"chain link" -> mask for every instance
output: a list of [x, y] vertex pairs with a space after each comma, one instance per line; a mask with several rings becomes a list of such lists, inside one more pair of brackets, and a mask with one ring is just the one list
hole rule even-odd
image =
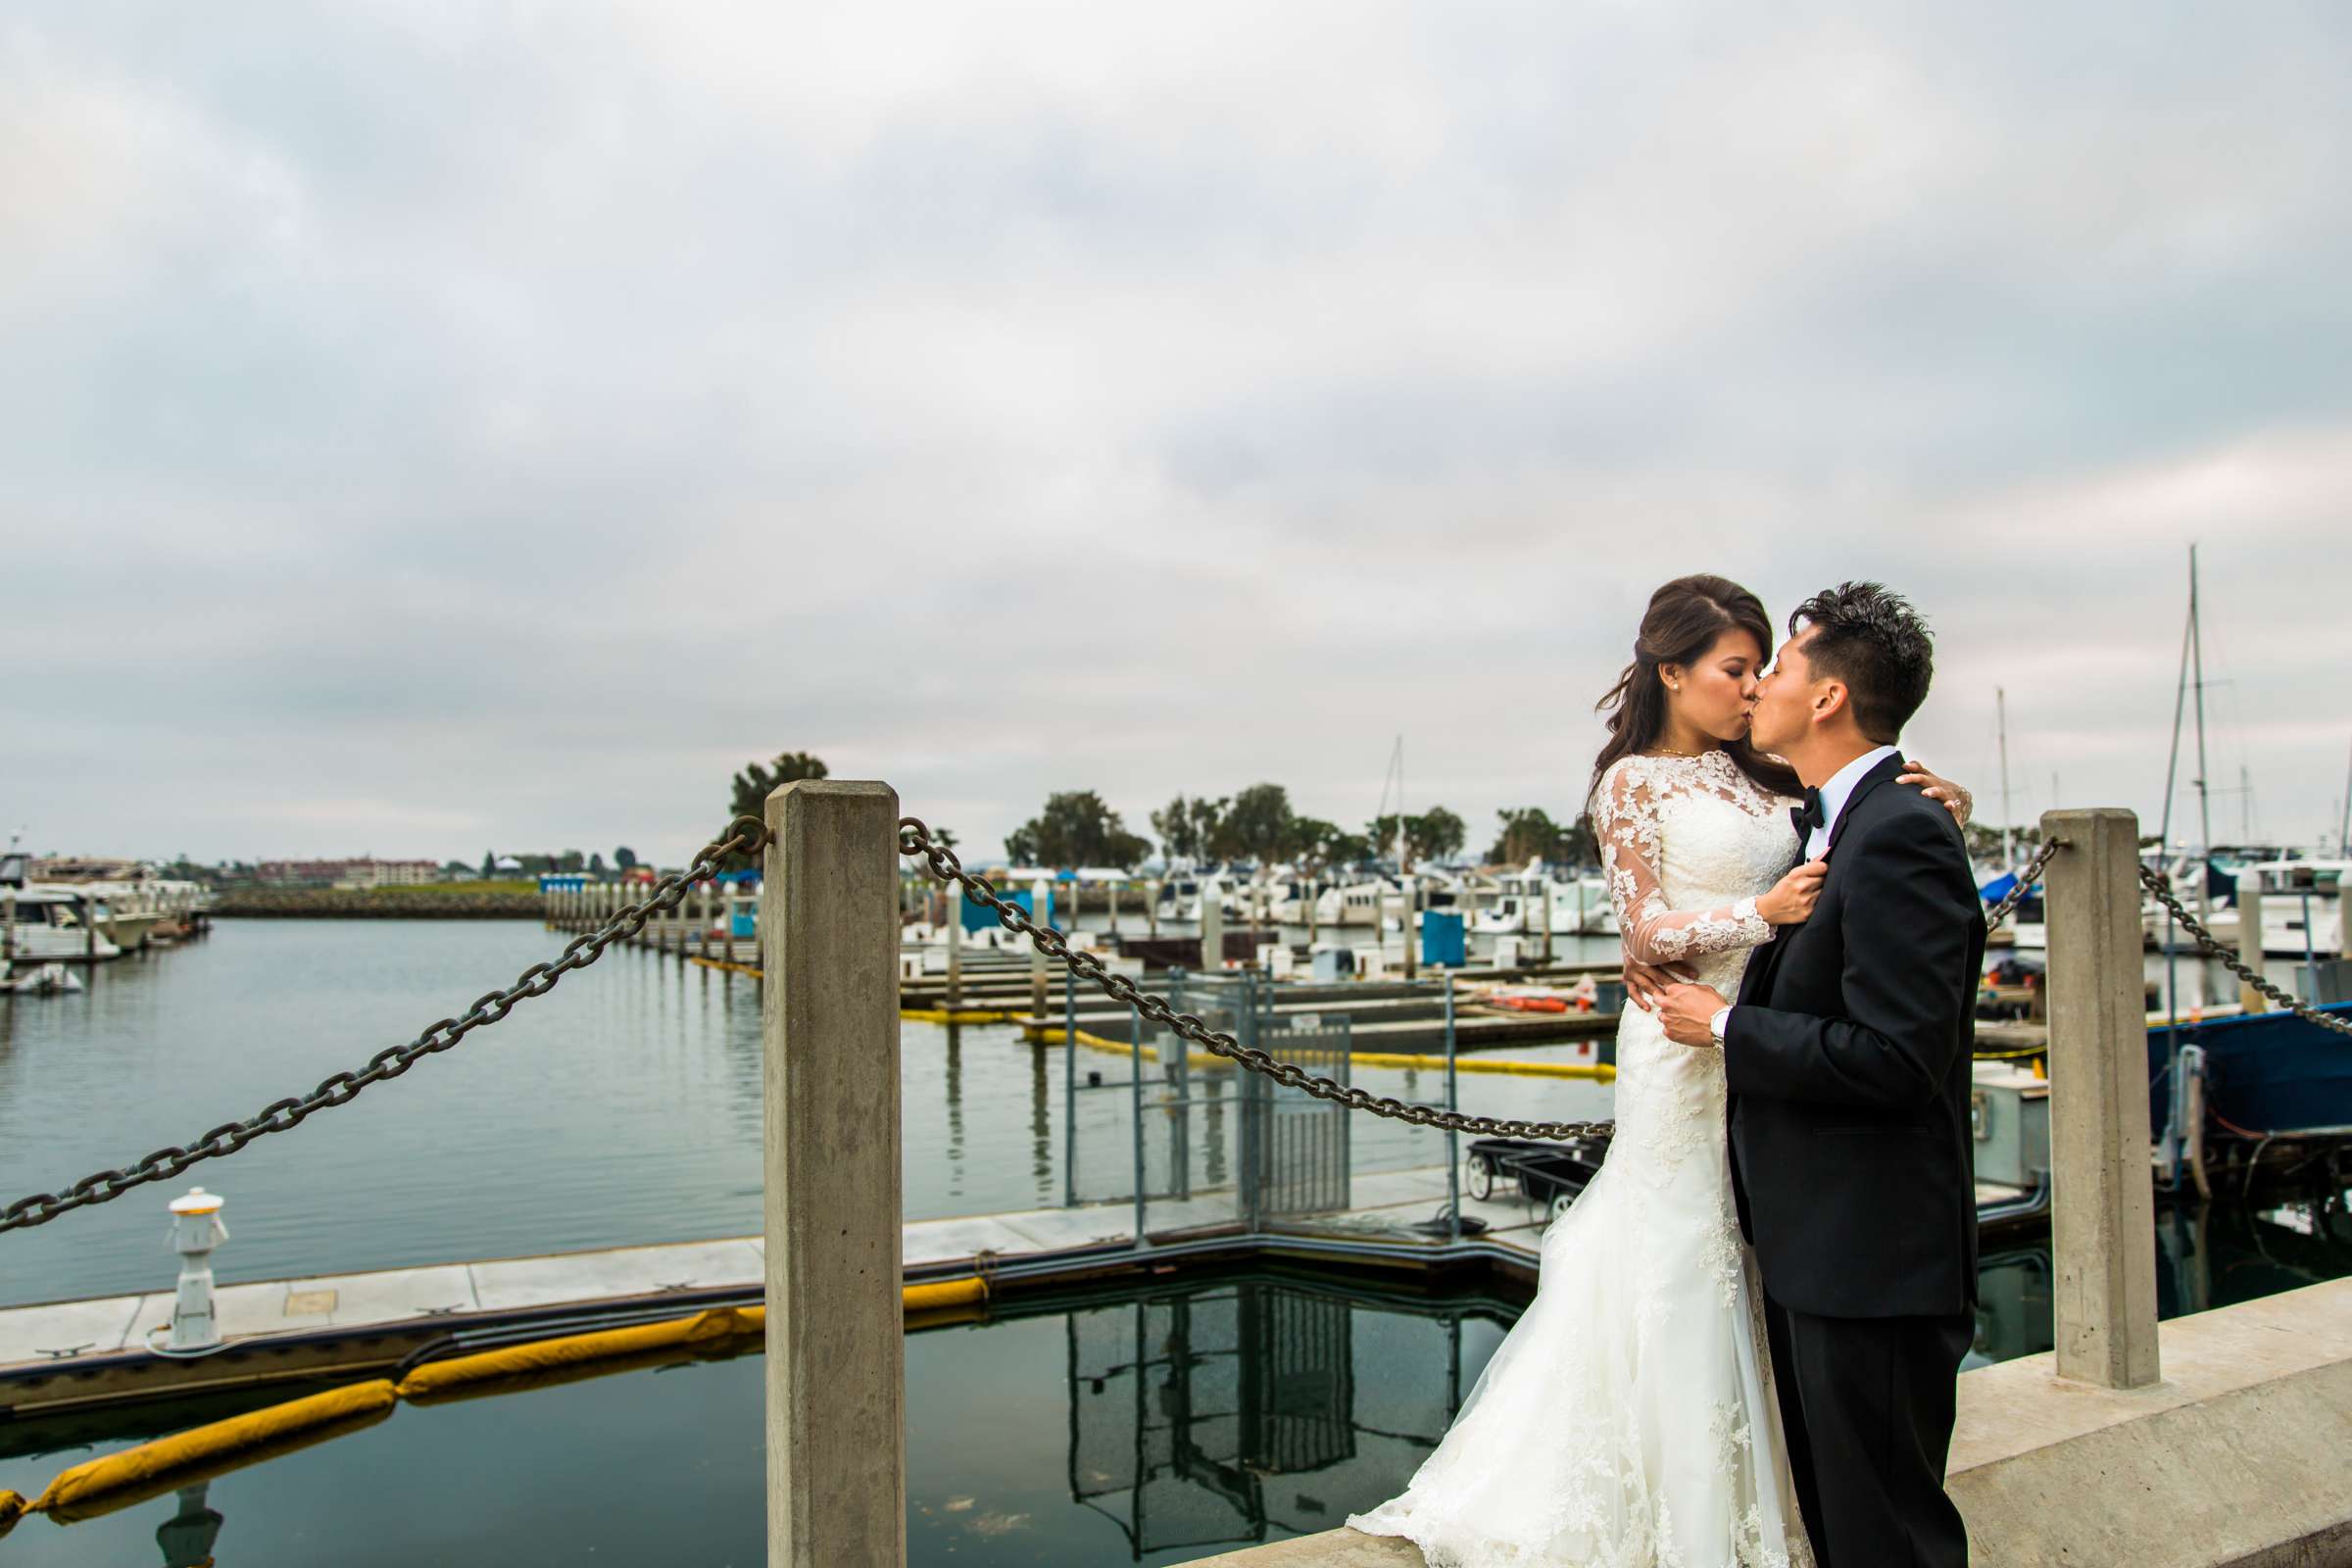
[[1987, 934], [1999, 927], [2037, 881], [2042, 871], [2065, 841], [2053, 838], [2045, 843], [2035, 857], [2018, 876], [2014, 886], [1987, 913]]
[[293, 1129], [317, 1111], [347, 1104], [371, 1084], [401, 1076], [424, 1056], [452, 1050], [471, 1031], [499, 1022], [522, 999], [546, 995], [565, 974], [595, 962], [612, 941], [637, 935], [656, 913], [676, 909], [693, 884], [713, 873], [726, 855], [762, 850], [770, 837], [761, 818], [746, 815], [733, 818], [720, 839], [703, 848], [685, 869], [661, 880], [645, 900], [618, 910], [602, 929], [575, 937], [557, 960], [531, 965], [509, 987], [483, 995], [461, 1015], [434, 1021], [409, 1043], [380, 1051], [358, 1071], [340, 1071], [319, 1083], [308, 1096], [279, 1099], [245, 1121], [220, 1124], [188, 1146], [157, 1150], [127, 1167], [97, 1172], [56, 1193], [33, 1194], [0, 1209], [0, 1233], [40, 1225], [74, 1209], [106, 1202], [148, 1183], [172, 1179], [202, 1161], [234, 1153], [262, 1136]]
[[901, 817], [899, 824], [901, 855], [922, 858], [935, 880], [959, 888], [972, 902], [993, 909], [1005, 930], [1024, 935], [1076, 975], [1179, 1036], [1274, 1082], [1354, 1109], [1415, 1125], [1487, 1137], [1570, 1141], [1604, 1138], [1612, 1134], [1613, 1121], [1533, 1122], [1474, 1115], [1369, 1094], [1240, 1043], [1232, 1034], [1210, 1029], [1197, 1015], [1175, 1012], [1165, 999], [1143, 992], [1128, 977], [1109, 971], [1094, 954], [1070, 949], [1060, 932], [1035, 924], [1020, 906], [1001, 897], [986, 879], [964, 870], [954, 851], [935, 842], [926, 826], [916, 817]]
[[2142, 863], [2139, 869], [2140, 882], [2208, 956], [2220, 961], [2242, 981], [2278, 1007], [2339, 1034], [2352, 1035], [2352, 1021], [2310, 1007], [2245, 963], [2236, 950], [2219, 941], [2183, 907], [2165, 876]]

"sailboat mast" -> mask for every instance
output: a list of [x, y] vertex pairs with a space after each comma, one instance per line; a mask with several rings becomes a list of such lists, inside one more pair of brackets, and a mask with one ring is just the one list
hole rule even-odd
[[2208, 913], [2208, 866], [2212, 850], [2205, 730], [2197, 553], [2197, 548], [2190, 546], [2190, 580], [2189, 622], [2194, 679], [2197, 768], [2195, 783], [2199, 802], [2200, 823], [2200, 855], [2197, 866], [2198, 913], [2201, 923]]
[[2011, 804], [2005, 720], [2005, 690], [1996, 686], [1996, 726], [1998, 731], [2003, 822], [2002, 837], [2003, 865], [2005, 869], [2015, 866], [2014, 843], [2014, 814]]
[[2339, 827], [2339, 858], [2352, 858], [2352, 760], [2348, 760], [2346, 796]]

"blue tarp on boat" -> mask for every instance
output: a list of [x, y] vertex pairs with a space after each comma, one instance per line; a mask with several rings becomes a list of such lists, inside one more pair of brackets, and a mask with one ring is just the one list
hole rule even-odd
[[[2261, 1135], [2352, 1128], [2352, 1040], [2284, 1010], [2180, 1024], [2180, 1042], [2201, 1047], [2207, 1054], [2207, 1105], [2222, 1131]], [[2152, 1126], [2160, 1131], [2170, 1120], [2172, 1029], [2161, 1023], [2148, 1029]], [[2317, 1009], [2352, 1022], [2352, 1002]]]

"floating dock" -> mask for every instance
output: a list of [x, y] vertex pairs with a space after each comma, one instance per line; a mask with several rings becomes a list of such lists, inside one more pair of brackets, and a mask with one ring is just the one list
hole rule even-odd
[[[172, 1290], [0, 1309], [0, 1421], [255, 1385], [393, 1374], [437, 1357], [517, 1339], [661, 1319], [761, 1299], [766, 1272], [762, 1238], [735, 1238], [222, 1285], [214, 1298], [223, 1348], [202, 1355], [166, 1355], [151, 1348], [172, 1313]], [[1148, 1203], [1149, 1243], [1138, 1247], [1132, 1201], [917, 1221], [903, 1225], [902, 1267], [908, 1283], [980, 1276], [996, 1294], [1191, 1264], [1278, 1255], [1379, 1270], [1496, 1269], [1532, 1287], [1546, 1209], [1515, 1196], [1461, 1200], [1461, 1213], [1488, 1228], [1456, 1242], [1412, 1229], [1446, 1202], [1448, 1173], [1441, 1166], [1354, 1176], [1349, 1209], [1253, 1233], [1237, 1222], [1231, 1191]], [[1984, 1183], [1978, 1194], [1987, 1224], [2033, 1221], [2041, 1212], [2033, 1195]]]

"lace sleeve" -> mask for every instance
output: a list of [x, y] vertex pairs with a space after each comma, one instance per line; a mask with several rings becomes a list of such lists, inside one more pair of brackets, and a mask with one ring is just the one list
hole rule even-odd
[[1593, 809], [1595, 833], [1627, 956], [1651, 965], [1675, 962], [1693, 956], [1758, 946], [1772, 939], [1772, 926], [1757, 913], [1755, 899], [1743, 899], [1726, 907], [1696, 911], [1670, 910], [1659, 880], [1662, 840], [1657, 797], [1650, 783], [1625, 767], [1613, 770], [1596, 793]]

